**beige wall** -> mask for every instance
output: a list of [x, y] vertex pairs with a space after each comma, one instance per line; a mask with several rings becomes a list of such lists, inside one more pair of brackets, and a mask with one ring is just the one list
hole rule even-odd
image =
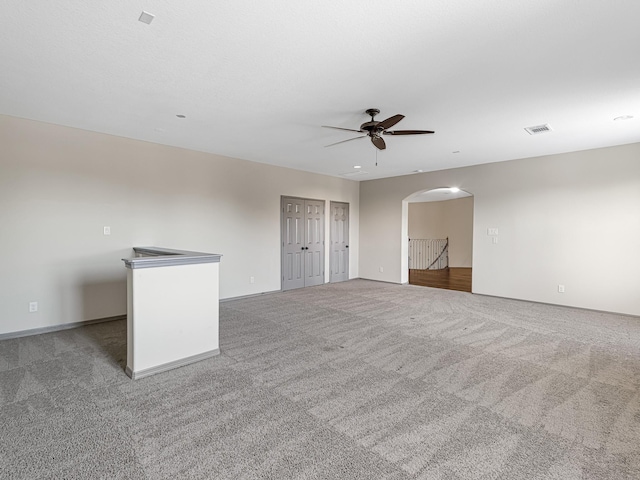
[[[126, 314], [126, 274], [121, 258], [131, 256], [131, 247], [150, 245], [223, 254], [220, 266], [220, 297], [227, 298], [280, 289], [280, 196], [287, 195], [327, 200], [341, 201], [350, 203], [350, 277], [358, 277], [359, 186], [357, 182], [266, 165], [5, 116], [0, 117], [0, 334]], [[39, 313], [28, 313], [29, 301], [39, 301]], [[328, 241], [324, 276], [329, 279]], [[111, 236], [103, 236], [103, 226], [111, 226]]]
[[[640, 276], [637, 271], [640, 259], [640, 143], [622, 146], [505, 162], [362, 182], [360, 200], [360, 277], [393, 282], [406, 282], [407, 197], [416, 192], [435, 188], [455, 186], [474, 194], [473, 292], [477, 293], [631, 314], [640, 316]], [[489, 227], [500, 229], [497, 244], [486, 234]], [[565, 285], [566, 293], [558, 293], [558, 284]]]
[[439, 239], [449, 238], [449, 267], [472, 267], [473, 235], [473, 197], [465, 197], [463, 198], [443, 201], [408, 203], [408, 238]]

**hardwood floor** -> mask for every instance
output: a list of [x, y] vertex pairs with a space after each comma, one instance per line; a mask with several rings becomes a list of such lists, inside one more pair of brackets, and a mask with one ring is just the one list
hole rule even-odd
[[409, 284], [423, 286], [469, 292], [471, 292], [472, 278], [472, 268], [467, 268], [453, 267], [448, 269], [436, 270], [421, 270], [409, 269]]

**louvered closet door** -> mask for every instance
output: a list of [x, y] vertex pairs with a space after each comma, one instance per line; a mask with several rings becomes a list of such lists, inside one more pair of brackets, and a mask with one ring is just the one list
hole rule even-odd
[[302, 199], [290, 197], [282, 197], [282, 289], [286, 290], [322, 284], [324, 283], [324, 201]]

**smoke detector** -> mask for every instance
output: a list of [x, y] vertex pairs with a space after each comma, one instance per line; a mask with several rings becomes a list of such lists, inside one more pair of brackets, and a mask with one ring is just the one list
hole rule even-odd
[[553, 130], [552, 129], [549, 124], [542, 124], [544, 125], [539, 125], [530, 127], [526, 127], [525, 130], [531, 135], [536, 135], [549, 132]]

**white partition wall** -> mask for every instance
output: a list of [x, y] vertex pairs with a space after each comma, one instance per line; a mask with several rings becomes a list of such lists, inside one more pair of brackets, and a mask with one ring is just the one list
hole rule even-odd
[[219, 255], [154, 248], [135, 248], [136, 254], [151, 255], [126, 260], [128, 293], [127, 324], [127, 373], [133, 380], [208, 358], [219, 353]]

